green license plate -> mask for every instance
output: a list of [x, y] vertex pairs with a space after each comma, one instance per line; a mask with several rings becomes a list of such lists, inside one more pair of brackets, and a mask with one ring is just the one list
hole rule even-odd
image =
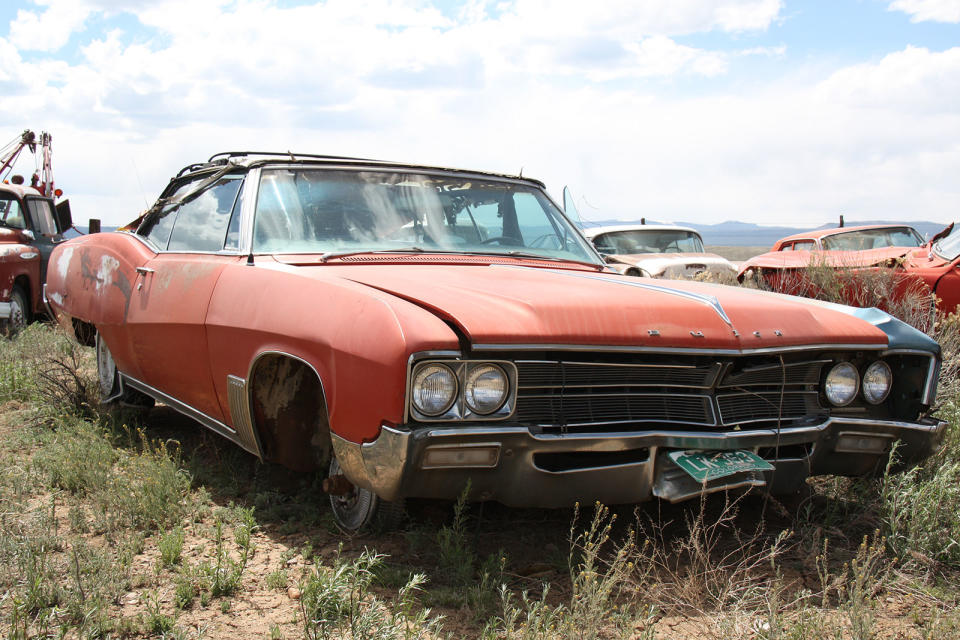
[[752, 452], [743, 450], [721, 451], [710, 451], [689, 450], [685, 451], [675, 451], [668, 453], [668, 457], [690, 475], [695, 480], [702, 483], [743, 472], [774, 470], [773, 466]]

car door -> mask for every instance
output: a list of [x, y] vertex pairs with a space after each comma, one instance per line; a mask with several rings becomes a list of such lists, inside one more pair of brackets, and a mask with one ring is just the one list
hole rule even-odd
[[[185, 185], [173, 197], [185, 192], [191, 194], [175, 206], [146, 221], [138, 232], [159, 249], [155, 256], [138, 269], [126, 321], [135, 358], [144, 383], [199, 412], [219, 420], [223, 419], [219, 403], [214, 395], [204, 323], [212, 292], [223, 268], [242, 259], [236, 249], [224, 248], [228, 237], [239, 220], [239, 206], [242, 176], [232, 175], [223, 177], [194, 194], [196, 183]], [[230, 224], [235, 215], [237, 222]]]

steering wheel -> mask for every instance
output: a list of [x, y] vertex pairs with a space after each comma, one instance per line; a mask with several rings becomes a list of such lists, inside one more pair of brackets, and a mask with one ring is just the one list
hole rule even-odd
[[495, 236], [482, 240], [479, 244], [489, 244], [497, 241], [500, 245], [505, 244], [504, 240], [505, 241], [513, 241], [513, 239], [505, 236]]
[[[564, 242], [556, 234], [548, 233], [538, 237], [528, 244], [528, 247], [533, 248], [551, 248], [559, 250], [565, 248]], [[550, 247], [551, 244], [556, 246]]]

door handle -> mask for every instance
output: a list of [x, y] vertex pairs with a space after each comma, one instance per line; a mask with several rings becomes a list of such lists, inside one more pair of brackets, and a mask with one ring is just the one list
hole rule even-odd
[[[145, 277], [150, 274], [152, 274], [156, 271], [154, 269], [142, 266], [136, 267], [136, 272], [141, 275]], [[137, 291], [142, 290], [143, 286], [143, 279], [141, 278], [137, 283]]]

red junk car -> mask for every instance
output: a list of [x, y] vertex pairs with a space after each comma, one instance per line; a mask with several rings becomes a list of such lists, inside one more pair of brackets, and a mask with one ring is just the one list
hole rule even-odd
[[45, 293], [60, 323], [80, 337], [94, 334], [103, 398], [138, 403], [149, 397], [174, 407], [259, 457], [299, 469], [325, 472], [335, 519], [346, 530], [395, 519], [406, 497], [455, 498], [470, 480], [473, 499], [549, 508], [589, 501], [632, 504], [655, 496], [674, 501], [732, 487], [763, 486], [773, 492], [793, 491], [811, 474], [859, 475], [878, 469], [896, 439], [905, 460], [930, 455], [945, 426], [931, 415], [940, 364], [938, 344], [886, 314], [710, 284], [640, 280], [611, 272], [534, 179], [348, 158], [283, 154], [224, 153], [177, 173], [154, 206], [127, 230], [81, 237], [55, 249]]

